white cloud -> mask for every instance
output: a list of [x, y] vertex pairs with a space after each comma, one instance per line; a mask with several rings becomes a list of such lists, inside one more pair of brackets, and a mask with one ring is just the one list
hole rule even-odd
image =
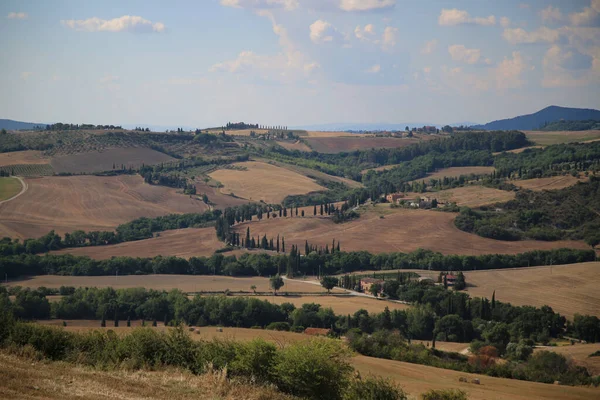
[[375, 64], [365, 71], [365, 72], [375, 74], [380, 72], [381, 70], [381, 66], [379, 64]]
[[11, 19], [25, 19], [29, 16], [26, 13], [22, 12], [9, 12], [6, 18]]
[[382, 38], [382, 48], [387, 51], [391, 51], [393, 47], [395, 47], [397, 41], [397, 37], [398, 29], [393, 27], [386, 27], [385, 29]]
[[549, 5], [548, 7], [540, 11], [540, 13], [539, 13], [541, 17], [544, 22], [549, 22], [560, 21], [563, 17], [563, 16], [559, 8]]
[[424, 46], [421, 51], [422, 54], [432, 54], [435, 49], [438, 43], [439, 42], [435, 39], [434, 38], [433, 40], [426, 42]]
[[503, 28], [507, 28], [509, 27], [511, 23], [509, 18], [507, 17], [501, 17], [500, 20], [500, 24]]
[[590, 6], [591, 7], [585, 7], [582, 12], [574, 13], [570, 14], [569, 17], [572, 23], [573, 24], [579, 26], [600, 26], [600, 0], [592, 0]]
[[62, 25], [78, 31], [97, 32], [105, 31], [108, 32], [136, 32], [140, 33], [147, 32], [156, 32], [161, 33], [165, 31], [165, 26], [163, 23], [159, 22], [154, 23], [139, 16], [133, 16], [126, 15], [109, 20], [105, 20], [95, 17], [84, 20], [61, 20]]
[[33, 73], [28, 71], [24, 71], [23, 73], [22, 71], [20, 75], [22, 80], [27, 81], [33, 74]]
[[334, 40], [334, 36], [337, 36], [338, 33], [335, 29], [328, 21], [318, 20], [309, 26], [310, 33], [309, 35], [312, 42], [318, 44], [327, 42], [331, 42]]
[[268, 9], [266, 8], [282, 8], [286, 10], [293, 10], [298, 8], [299, 4], [298, 0], [220, 0], [220, 5], [225, 6], [239, 8]]
[[496, 85], [498, 89], [503, 89], [516, 88], [520, 87], [524, 84], [524, 80], [522, 78], [522, 73], [531, 68], [527, 64], [519, 52], [516, 51], [512, 53], [512, 58], [505, 58], [498, 66], [495, 70]]
[[339, 8], [345, 11], [356, 11], [360, 12], [378, 10], [386, 9], [394, 7], [396, 3], [396, 0], [339, 0]]
[[99, 82], [99, 83], [104, 84], [116, 83], [120, 81], [120, 80], [119, 76], [107, 75], [106, 75], [100, 79]]
[[226, 72], [241, 75], [247, 75], [265, 81], [272, 81], [287, 82], [295, 80], [301, 77], [307, 77], [321, 67], [318, 63], [311, 60], [304, 54], [298, 50], [284, 27], [277, 23], [272, 13], [267, 10], [259, 10], [258, 15], [266, 17], [271, 21], [274, 33], [279, 37], [279, 43], [283, 52], [272, 55], [263, 55], [257, 54], [250, 50], [242, 51], [235, 59], [214, 64], [209, 70], [211, 72]]
[[470, 24], [486, 26], [492, 25], [496, 25], [496, 19], [494, 15], [491, 15], [487, 17], [471, 17], [467, 11], [455, 9], [442, 9], [442, 10], [438, 19], [438, 24], [441, 26], [454, 26], [464, 24]]
[[598, 58], [582, 54], [575, 49], [571, 48], [566, 49], [554, 44], [548, 50], [545, 55], [542, 63], [544, 75], [543, 74], [542, 86], [550, 88], [565, 87], [574, 87], [594, 84], [600, 82], [600, 65], [598, 62], [600, 59], [600, 50], [597, 54]]
[[453, 45], [449, 46], [448, 50], [453, 60], [463, 62], [469, 64], [474, 64], [478, 63], [481, 57], [481, 53], [480, 49], [471, 49], [467, 48], [463, 45]]
[[363, 40], [367, 40], [372, 36], [375, 34], [375, 29], [373, 24], [366, 24], [363, 29], [360, 25], [355, 28], [354, 33], [356, 38]]
[[546, 43], [553, 43], [558, 41], [561, 33], [557, 30], [550, 29], [546, 27], [541, 27], [535, 31], [528, 32], [521, 28], [505, 29], [503, 33], [503, 37], [512, 44], [535, 43], [545, 42]]

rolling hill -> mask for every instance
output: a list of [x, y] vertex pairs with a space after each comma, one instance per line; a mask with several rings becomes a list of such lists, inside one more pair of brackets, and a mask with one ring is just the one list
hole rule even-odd
[[32, 123], [28, 122], [16, 121], [8, 119], [0, 119], [0, 129], [13, 130], [28, 130], [32, 129], [37, 126], [44, 126], [47, 124], [39, 123]]
[[600, 120], [600, 110], [575, 108], [570, 108], [555, 106], [549, 106], [535, 113], [526, 115], [518, 116], [513, 118], [493, 121], [483, 125], [475, 125], [472, 127], [476, 129], [495, 130], [538, 130], [543, 124], [563, 120], [571, 121], [592, 120]]

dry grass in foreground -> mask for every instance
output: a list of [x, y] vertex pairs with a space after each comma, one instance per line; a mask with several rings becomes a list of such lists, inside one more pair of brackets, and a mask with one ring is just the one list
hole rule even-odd
[[220, 182], [225, 186], [221, 189], [221, 193], [234, 194], [239, 197], [255, 201], [261, 200], [269, 204], [281, 203], [286, 196], [297, 194], [304, 194], [315, 191], [327, 190], [319, 185], [313, 180], [307, 177], [284, 168], [260, 162], [246, 162], [233, 164], [234, 167], [243, 167], [247, 170], [227, 169], [222, 169], [209, 173], [210, 177]]
[[[164, 290], [178, 289], [184, 292], [222, 292], [228, 289], [233, 292], [239, 291], [252, 292], [251, 286], [255, 285], [257, 292], [270, 292], [269, 278], [259, 277], [237, 277], [202, 275], [142, 275], [112, 276], [71, 276], [41, 275], [19, 280], [8, 281], [8, 285], [36, 288], [43, 286], [50, 288], [58, 288], [62, 286], [87, 287], [111, 287], [117, 289], [137, 287], [143, 287], [147, 289]], [[287, 292], [310, 293], [325, 293], [326, 291], [323, 287], [298, 281], [286, 281], [284, 286], [280, 289], [280, 293]], [[332, 292], [344, 292], [340, 288]]]
[[75, 366], [61, 362], [35, 361], [0, 352], [0, 398], [9, 399], [113, 399], [153, 399], [176, 400], [192, 399], [213, 400], [233, 400], [244, 399], [248, 400], [285, 399], [293, 398], [270, 388], [255, 386], [245, 383], [229, 381], [221, 372], [209, 373], [197, 376], [190, 373], [176, 370], [158, 371], [120, 371], [108, 372]]

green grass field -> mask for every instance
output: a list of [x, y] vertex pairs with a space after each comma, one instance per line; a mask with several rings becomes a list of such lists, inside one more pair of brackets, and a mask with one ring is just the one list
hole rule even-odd
[[19, 193], [21, 190], [21, 184], [19, 180], [15, 178], [11, 177], [0, 177], [0, 201], [8, 199]]

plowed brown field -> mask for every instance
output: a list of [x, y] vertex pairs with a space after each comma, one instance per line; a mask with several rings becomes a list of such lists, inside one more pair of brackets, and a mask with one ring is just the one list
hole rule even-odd
[[72, 176], [68, 177], [52, 177], [25, 179], [30, 188], [17, 199], [0, 205], [0, 237], [4, 236], [25, 238], [42, 236], [52, 230], [62, 234], [76, 230], [110, 230], [121, 224], [143, 216], [152, 217], [176, 213], [204, 212], [209, 208], [203, 202], [178, 193], [176, 189], [145, 184], [140, 176], [118, 176], [108, 177], [86, 176]]

